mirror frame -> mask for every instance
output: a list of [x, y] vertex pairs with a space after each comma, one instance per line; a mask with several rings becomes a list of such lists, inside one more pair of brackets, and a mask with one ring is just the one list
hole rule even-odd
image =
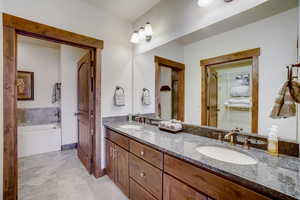
[[225, 55], [206, 59], [200, 61], [201, 73], [201, 90], [200, 94], [201, 106], [200, 116], [201, 120], [200, 124], [204, 126], [208, 126], [208, 120], [207, 113], [208, 115], [207, 106], [208, 106], [207, 97], [208, 92], [207, 85], [207, 80], [208, 68], [211, 66], [221, 64], [248, 59], [252, 59], [252, 105], [251, 112], [252, 110], [251, 123], [251, 132], [257, 134], [258, 132], [258, 111], [259, 107], [258, 103], [259, 99], [259, 64], [260, 48], [257, 48], [248, 50], [237, 52], [230, 54]]
[[155, 67], [155, 112], [158, 118], [159, 117], [160, 109], [160, 75], [161, 67], [167, 67], [178, 72], [179, 83], [178, 86], [178, 95], [179, 93], [178, 100], [178, 119], [176, 120], [184, 121], [184, 110], [185, 104], [184, 106], [185, 100], [185, 64], [184, 64], [164, 58], [157, 56], [154, 57]]

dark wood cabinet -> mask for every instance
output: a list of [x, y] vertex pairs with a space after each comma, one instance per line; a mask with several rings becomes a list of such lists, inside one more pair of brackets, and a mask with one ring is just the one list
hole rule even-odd
[[129, 157], [128, 152], [119, 146], [115, 144], [108, 140], [106, 140], [106, 172], [107, 174], [123, 192], [125, 195], [129, 197]]
[[130, 152], [134, 154], [140, 158], [161, 169], [163, 168], [163, 153], [156, 150], [147, 146], [132, 140], [130, 142]]
[[107, 175], [111, 178], [110, 179], [114, 180], [114, 156], [113, 158], [114, 152], [114, 144], [108, 140], [106, 140], [106, 171]]
[[141, 159], [132, 154], [130, 154], [130, 159], [129, 163], [130, 163], [129, 169], [130, 173], [130, 177], [140, 184], [141, 185], [155, 196], [158, 200], [162, 200], [162, 171], [159, 169], [147, 163]]
[[164, 174], [164, 191], [164, 195], [163, 199], [166, 200], [208, 200], [208, 197], [198, 192], [185, 184], [184, 184], [172, 177], [166, 174]]
[[145, 144], [140, 143], [108, 129], [106, 139], [106, 171], [108, 175], [123, 192], [126, 195], [132, 200], [214, 200], [237, 200], [241, 199], [246, 200], [270, 200], [270, 198], [215, 174], [212, 173], [202, 168], [162, 152]]
[[129, 154], [127, 151], [116, 145], [115, 144], [114, 167], [114, 171], [115, 169], [114, 176], [115, 177], [114, 179], [116, 184], [123, 192], [126, 196], [129, 196]]
[[141, 186], [137, 183], [134, 180], [130, 179], [130, 200], [158, 200], [153, 196]]

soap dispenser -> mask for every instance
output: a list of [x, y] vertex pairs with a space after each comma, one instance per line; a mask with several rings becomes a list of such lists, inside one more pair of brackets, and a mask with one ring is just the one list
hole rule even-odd
[[271, 125], [273, 126], [269, 129], [270, 131], [268, 137], [268, 153], [274, 156], [278, 156], [278, 135], [277, 137], [278, 130], [278, 126], [274, 125]]

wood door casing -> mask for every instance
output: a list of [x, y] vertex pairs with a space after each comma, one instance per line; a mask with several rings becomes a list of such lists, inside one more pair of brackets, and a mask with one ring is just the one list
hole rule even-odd
[[201, 73], [201, 93], [200, 91], [201, 97], [201, 109], [200, 116], [201, 120], [200, 121], [201, 125], [206, 126], [208, 125], [208, 114], [207, 109], [208, 103], [207, 98], [208, 92], [207, 81], [207, 72], [210, 67], [214, 65], [227, 63], [237, 61], [248, 59], [252, 59], [252, 95], [251, 100], [252, 98], [252, 106], [251, 113], [252, 111], [251, 126], [251, 132], [257, 134], [258, 130], [258, 123], [259, 101], [259, 67], [258, 65], [259, 61], [259, 57], [261, 53], [259, 48], [247, 50], [225, 55], [212, 58], [205, 59], [200, 61]]
[[125, 150], [117, 145], [114, 145], [114, 169], [114, 180], [116, 184], [123, 192], [128, 198], [129, 195], [129, 153]]
[[208, 101], [208, 126], [217, 127], [218, 125], [218, 76], [217, 72], [213, 70], [209, 70], [208, 75]]
[[93, 93], [94, 83], [91, 78], [93, 77], [92, 57], [91, 53], [87, 53], [78, 63], [78, 109], [77, 113], [78, 119], [78, 156], [81, 161], [88, 171], [90, 173], [92, 173], [93, 144], [93, 134], [94, 130], [93, 115], [94, 102]]

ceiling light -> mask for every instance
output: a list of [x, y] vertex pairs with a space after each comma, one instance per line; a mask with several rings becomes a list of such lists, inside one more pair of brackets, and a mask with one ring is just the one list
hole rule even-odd
[[145, 40], [146, 38], [145, 31], [144, 27], [140, 27], [139, 32], [138, 30], [139, 39], [141, 40]]
[[138, 41], [140, 40], [139, 37], [139, 35], [138, 31], [134, 31], [134, 33], [132, 34], [130, 42], [135, 43], [135, 44], [140, 42]]
[[214, 0], [198, 0], [198, 5], [201, 7], [205, 7], [210, 5]]

